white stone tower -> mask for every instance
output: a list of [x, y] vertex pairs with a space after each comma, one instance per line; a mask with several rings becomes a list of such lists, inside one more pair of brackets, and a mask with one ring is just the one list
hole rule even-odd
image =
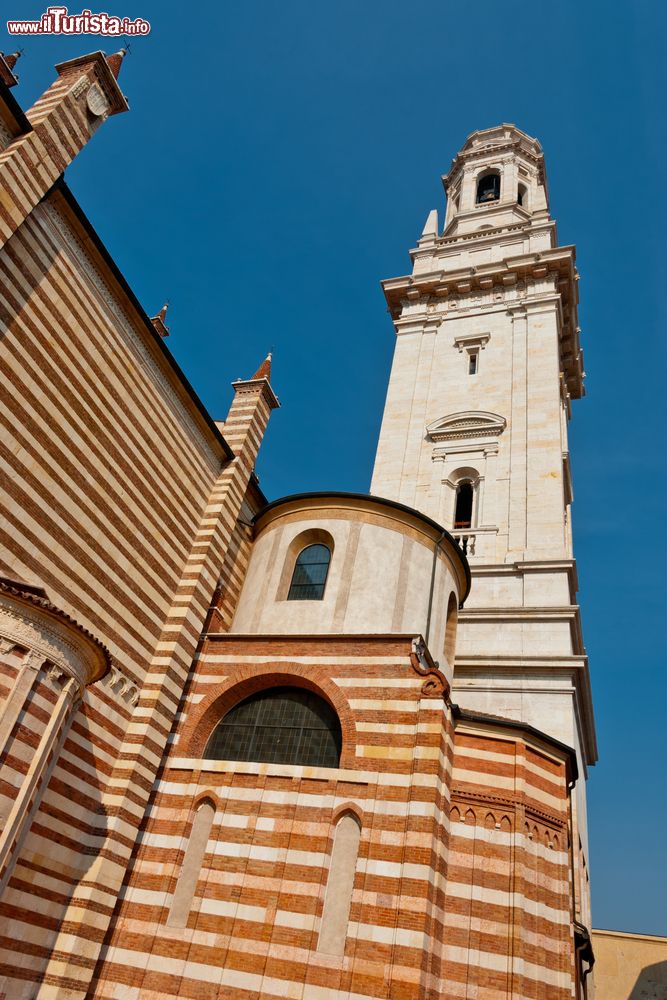
[[[472, 133], [443, 181], [448, 200], [443, 232], [439, 230], [437, 209], [430, 213], [412, 258], [413, 274], [383, 282], [397, 340], [371, 488], [373, 494], [398, 500], [431, 516], [458, 537], [471, 562], [472, 591], [460, 618], [452, 699], [462, 707], [522, 721], [576, 748], [581, 778], [597, 757], [587, 661], [581, 632], [570, 518], [572, 491], [567, 433], [572, 400], [583, 396], [583, 365], [577, 317], [578, 285], [574, 246], [559, 247], [551, 213], [541, 144], [510, 124]], [[585, 782], [577, 782], [574, 850], [576, 919], [589, 925]]]

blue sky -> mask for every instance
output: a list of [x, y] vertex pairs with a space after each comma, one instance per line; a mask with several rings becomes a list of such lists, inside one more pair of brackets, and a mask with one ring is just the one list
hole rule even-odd
[[[268, 498], [309, 489], [367, 490], [395, 338], [378, 281], [407, 272], [408, 257], [430, 208], [444, 206], [440, 177], [470, 131], [508, 120], [540, 139], [545, 151], [552, 207], [562, 244], [577, 243], [588, 396], [574, 405], [571, 442], [575, 488], [574, 521], [586, 644], [590, 656], [601, 758], [589, 781], [594, 925], [667, 935], [665, 832], [667, 825], [665, 713], [665, 491], [665, 342], [664, 253], [667, 141], [664, 107], [666, 7], [661, 2], [452, 2], [375, 0], [253, 0], [186, 5], [142, 0], [115, 0], [101, 9], [151, 21], [151, 36], [134, 41], [120, 78], [133, 110], [109, 122], [68, 172], [68, 182], [149, 313], [169, 299], [170, 348], [213, 415], [224, 418], [231, 397], [230, 380], [252, 374], [269, 348], [274, 347], [274, 385], [283, 407], [273, 416], [258, 470]], [[25, 108], [51, 82], [54, 63], [91, 49], [119, 47], [97, 38], [25, 41], [17, 97]], [[7, 0], [6, 17], [39, 17], [46, 4]]]

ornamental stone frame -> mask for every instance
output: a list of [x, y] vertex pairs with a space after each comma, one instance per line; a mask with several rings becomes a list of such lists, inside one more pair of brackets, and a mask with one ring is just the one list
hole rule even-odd
[[73, 717], [81, 701], [85, 687], [109, 672], [110, 660], [107, 650], [88, 632], [50, 603], [41, 588], [4, 578], [0, 583], [0, 657], [5, 661], [13, 679], [9, 693], [0, 709], [0, 756], [5, 757], [12, 741], [15, 728], [28, 708], [34, 690], [40, 683], [53, 693], [55, 702], [48, 719], [42, 729], [27, 772], [21, 775], [13, 804], [7, 816], [1, 817], [0, 848], [0, 897], [6, 888], [22, 845], [37, 809]]

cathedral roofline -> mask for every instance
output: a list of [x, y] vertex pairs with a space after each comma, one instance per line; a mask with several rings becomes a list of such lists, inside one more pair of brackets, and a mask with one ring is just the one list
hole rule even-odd
[[455, 538], [442, 526], [422, 512], [396, 501], [368, 494], [338, 491], [317, 491], [293, 494], [274, 500], [256, 514], [252, 521], [256, 525], [269, 514], [283, 506], [304, 501], [337, 500], [358, 502], [385, 507], [408, 515], [430, 529], [429, 533], [434, 541], [438, 542], [445, 539], [449, 542], [451, 549], [455, 552], [463, 572], [465, 584], [460, 597], [461, 607], [469, 594], [471, 583], [471, 573], [468, 561]]
[[223, 453], [226, 460], [232, 461], [234, 453], [201, 400], [166, 345], [126, 279], [116, 264], [105, 245], [64, 179], [62, 175], [42, 199], [46, 201], [54, 194], [60, 195], [99, 257], [103, 266], [108, 270], [114, 282], [127, 299], [149, 341], [164, 361], [196, 411], [201, 423]]

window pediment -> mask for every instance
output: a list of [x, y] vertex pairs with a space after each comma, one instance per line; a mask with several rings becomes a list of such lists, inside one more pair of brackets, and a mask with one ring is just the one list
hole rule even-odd
[[461, 439], [487, 437], [497, 437], [503, 432], [506, 426], [506, 420], [500, 415], [485, 411], [465, 411], [441, 417], [427, 426], [426, 431], [429, 439], [436, 442]]

